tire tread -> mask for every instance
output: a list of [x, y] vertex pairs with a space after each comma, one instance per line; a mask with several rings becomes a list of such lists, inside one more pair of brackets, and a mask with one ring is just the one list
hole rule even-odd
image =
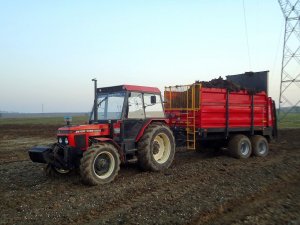
[[[171, 130], [166, 126], [164, 124], [158, 123], [151, 123], [140, 140], [138, 144], [138, 161], [140, 166], [143, 170], [150, 171], [159, 171], [168, 168], [171, 164], [174, 158], [175, 150], [175, 142], [174, 137]], [[158, 163], [153, 162], [151, 151], [151, 142], [156, 132], [161, 129], [170, 134], [171, 140], [170, 139], [171, 145], [171, 150], [170, 157], [167, 161], [167, 162], [161, 165], [156, 164]]]
[[[111, 144], [105, 143], [100, 143], [92, 146], [87, 150], [84, 152], [80, 162], [80, 173], [83, 183], [89, 185], [93, 185], [91, 186], [108, 183], [114, 180], [118, 173], [120, 169], [120, 163], [121, 163], [119, 154], [115, 148]], [[101, 179], [96, 179], [91, 168], [93, 167], [94, 157], [96, 156], [97, 152], [101, 151], [101, 149], [109, 149], [117, 154], [117, 157], [115, 158], [116, 162], [116, 168], [112, 175], [104, 181], [99, 180]]]
[[[237, 134], [230, 139], [229, 144], [229, 149], [231, 156], [238, 159], [247, 158], [251, 155], [252, 148], [251, 147], [251, 143], [248, 137], [242, 134]], [[250, 148], [250, 152], [246, 157], [240, 154], [239, 144], [243, 138], [244, 139], [246, 138], [249, 142]]]
[[[267, 140], [264, 136], [260, 135], [256, 135], [252, 136], [250, 140], [252, 145], [252, 152], [254, 156], [260, 157], [264, 157], [268, 155], [269, 149], [268, 141]], [[265, 154], [263, 154], [263, 155], [258, 152], [258, 146], [257, 146], [260, 141], [265, 141], [267, 145], [267, 150]]]

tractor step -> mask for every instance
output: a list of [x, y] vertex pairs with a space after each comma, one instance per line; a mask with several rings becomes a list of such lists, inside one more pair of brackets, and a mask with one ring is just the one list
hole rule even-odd
[[136, 156], [135, 156], [131, 159], [127, 160], [128, 163], [136, 163], [138, 160]]

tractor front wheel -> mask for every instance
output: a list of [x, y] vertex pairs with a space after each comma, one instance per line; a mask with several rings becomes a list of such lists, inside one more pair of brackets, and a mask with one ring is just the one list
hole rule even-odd
[[44, 170], [46, 174], [46, 176], [51, 177], [58, 177], [66, 175], [70, 173], [71, 171], [72, 170], [62, 169], [58, 168], [53, 165], [49, 163], [45, 166]]
[[83, 153], [83, 157], [81, 158], [80, 171], [81, 176], [82, 180], [85, 184], [92, 185], [106, 184], [114, 180], [118, 173], [120, 169], [120, 158], [119, 154], [117, 150], [113, 145], [105, 143], [101, 143], [99, 144], [93, 145], [87, 150]]
[[138, 144], [138, 161], [141, 167], [145, 170], [156, 171], [160, 171], [165, 169], [169, 167], [173, 161], [175, 153], [175, 142], [174, 137], [171, 130], [167, 126], [160, 124], [152, 124], [145, 130], [144, 134]]

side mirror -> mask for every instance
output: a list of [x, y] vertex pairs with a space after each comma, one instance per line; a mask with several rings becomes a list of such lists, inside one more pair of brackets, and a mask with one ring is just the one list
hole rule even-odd
[[150, 98], [151, 104], [156, 104], [156, 96], [154, 95], [150, 97], [152, 98], [151, 99]]

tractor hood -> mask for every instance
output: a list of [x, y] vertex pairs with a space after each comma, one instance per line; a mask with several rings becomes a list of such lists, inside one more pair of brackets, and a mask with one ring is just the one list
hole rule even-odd
[[100, 135], [104, 135], [109, 134], [109, 124], [89, 124], [85, 125], [82, 125], [66, 126], [59, 128], [57, 133], [58, 135], [65, 134], [75, 134], [94, 133], [99, 133]]

